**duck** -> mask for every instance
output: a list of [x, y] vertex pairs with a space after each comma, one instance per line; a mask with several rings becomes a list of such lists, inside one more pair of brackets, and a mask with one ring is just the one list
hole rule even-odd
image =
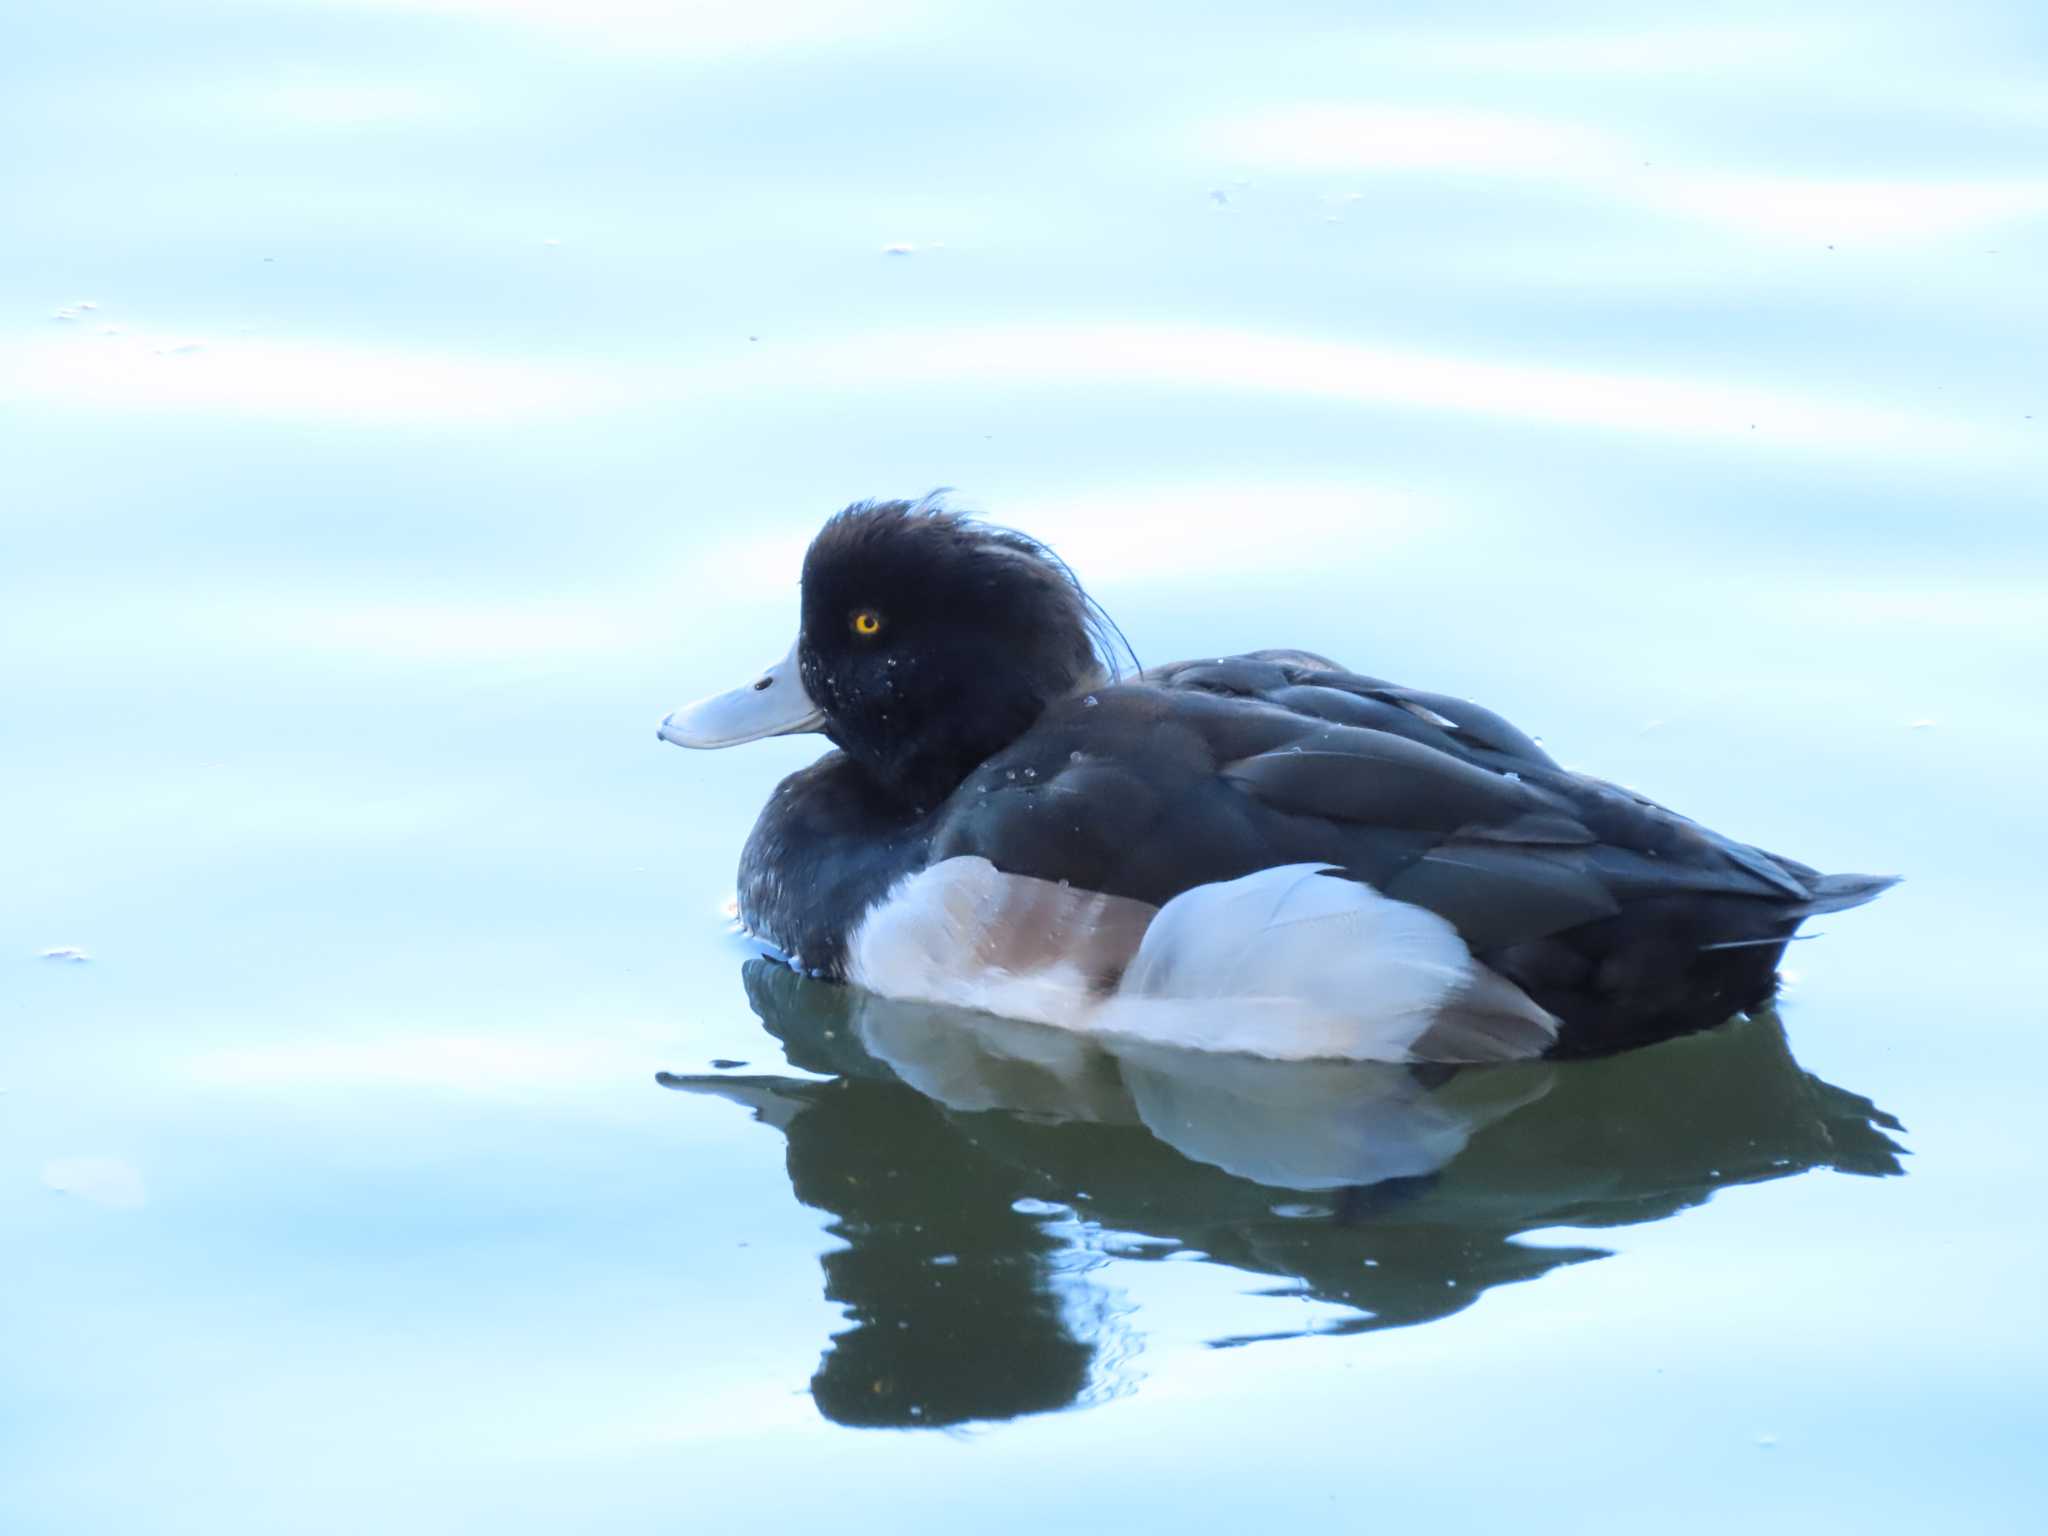
[[1134, 1042], [1273, 1057], [1451, 1064], [1600, 1055], [1706, 1030], [1771, 1001], [1784, 948], [1808, 918], [1865, 904], [1896, 881], [1891, 875], [1831, 874], [1717, 833], [1631, 790], [1561, 766], [1537, 740], [1482, 705], [1354, 672], [1316, 652], [1280, 648], [1139, 667], [1124, 636], [1062, 558], [1029, 534], [960, 512], [938, 498], [856, 501], [827, 519], [803, 556], [798, 634], [787, 655], [742, 686], [670, 712], [658, 737], [686, 749], [720, 749], [781, 735], [821, 733], [832, 748], [775, 787], [742, 849], [737, 882], [739, 922], [766, 952], [810, 976], [899, 1000], [938, 1004]]

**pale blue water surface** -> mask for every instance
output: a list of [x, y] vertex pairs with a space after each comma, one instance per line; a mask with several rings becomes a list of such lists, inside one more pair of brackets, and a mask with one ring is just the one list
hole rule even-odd
[[[2040, 881], [2048, 626], [2048, 283], [2048, 27], [2025, 4], [1216, 8], [625, 0], [86, 0], [8, 8], [0, 56], [0, 1008], [0, 1528], [10, 1533], [1181, 1529], [2038, 1530], [2047, 1411]], [[1083, 1057], [1031, 1033], [946, 1031], [748, 962], [721, 911], [755, 809], [815, 741], [696, 756], [656, 745], [655, 720], [783, 652], [803, 542], [837, 504], [936, 487], [1053, 542], [1151, 660], [1285, 643], [1496, 706], [1575, 763], [1821, 867], [1901, 871], [1908, 883], [1794, 948], [1778, 1015], [1612, 1062], [1422, 1082]]]

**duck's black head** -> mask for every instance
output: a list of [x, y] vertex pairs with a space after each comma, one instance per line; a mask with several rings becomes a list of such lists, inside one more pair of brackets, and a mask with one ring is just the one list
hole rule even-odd
[[801, 630], [791, 658], [746, 688], [676, 713], [663, 725], [664, 738], [691, 746], [718, 746], [786, 731], [821, 730], [868, 771], [881, 789], [917, 810], [937, 804], [979, 764], [1024, 733], [1050, 703], [1114, 674], [1114, 630], [1062, 561], [1028, 536], [963, 516], [927, 500], [855, 503], [828, 520], [803, 561]]

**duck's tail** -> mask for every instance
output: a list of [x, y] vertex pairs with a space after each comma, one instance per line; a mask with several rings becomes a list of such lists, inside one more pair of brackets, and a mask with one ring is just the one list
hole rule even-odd
[[1824, 875], [1802, 870], [1801, 881], [1808, 888], [1807, 898], [1772, 908], [1764, 932], [1699, 944], [1701, 952], [1781, 948], [1794, 937], [1799, 926], [1811, 917], [1850, 909], [1866, 903], [1899, 882], [1900, 877], [1848, 873]]
[[1812, 895], [1798, 909], [1801, 919], [1841, 911], [1865, 904], [1899, 882], [1900, 877], [1842, 873], [1820, 876], [1812, 882]]

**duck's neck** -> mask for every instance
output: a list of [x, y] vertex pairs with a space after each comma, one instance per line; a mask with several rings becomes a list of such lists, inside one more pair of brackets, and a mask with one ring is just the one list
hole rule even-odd
[[1104, 687], [1102, 670], [1091, 660], [1070, 683], [1019, 675], [1005, 686], [988, 678], [969, 688], [935, 694], [916, 717], [891, 719], [886, 715], [832, 723], [828, 733], [865, 771], [874, 794], [896, 801], [904, 817], [924, 817], [939, 808], [979, 766], [1024, 736], [1054, 702]]
[[847, 943], [859, 919], [898, 880], [924, 865], [928, 851], [930, 815], [886, 788], [863, 766], [843, 752], [832, 752], [783, 781], [765, 806], [745, 847], [739, 871], [740, 915], [749, 931], [783, 952], [801, 969], [844, 980]]

